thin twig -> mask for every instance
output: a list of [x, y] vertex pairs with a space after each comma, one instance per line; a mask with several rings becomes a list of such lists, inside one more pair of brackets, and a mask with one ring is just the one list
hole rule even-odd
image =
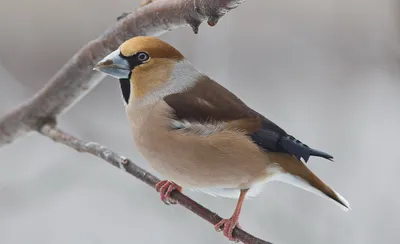
[[154, 0], [141, 7], [134, 12], [126, 15], [99, 37], [82, 47], [49, 81], [42, 90], [33, 97], [0, 119], [0, 146], [10, 143], [30, 131], [39, 129], [45, 119], [55, 118], [66, 111], [96, 86], [105, 76], [100, 72], [94, 72], [93, 67], [103, 57], [117, 48], [124, 41], [135, 36], [144, 35], [160, 35], [172, 29], [190, 25], [196, 33], [201, 23], [206, 20], [210, 25], [214, 25], [225, 13], [241, 4], [245, 0]]
[[[41, 129], [39, 132], [55, 141], [63, 144], [80, 152], [85, 152], [101, 158], [116, 167], [120, 168], [144, 182], [155, 189], [155, 186], [160, 180], [148, 172], [138, 166], [130, 160], [119, 155], [106, 147], [94, 142], [83, 141], [58, 129], [46, 124]], [[223, 219], [222, 218], [183, 194], [177, 191], [173, 191], [171, 197], [177, 201], [182, 206], [214, 225]], [[233, 236], [244, 243], [249, 244], [273, 244], [253, 236], [241, 229], [236, 227], [233, 232]]]

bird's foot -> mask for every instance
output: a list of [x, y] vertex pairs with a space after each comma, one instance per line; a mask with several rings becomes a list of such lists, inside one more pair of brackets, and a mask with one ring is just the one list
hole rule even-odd
[[171, 198], [170, 195], [172, 191], [177, 190], [180, 192], [182, 191], [182, 187], [178, 186], [178, 185], [171, 181], [166, 180], [162, 180], [156, 184], [156, 191], [161, 193], [160, 194], [161, 199], [165, 204], [169, 205], [170, 204], [177, 204], [177, 201]]
[[231, 241], [240, 242], [232, 236], [233, 231], [235, 227], [241, 228], [238, 222], [238, 218], [237, 218], [234, 216], [229, 219], [224, 219], [217, 223], [214, 227], [216, 231], [223, 231], [224, 236], [228, 238]]

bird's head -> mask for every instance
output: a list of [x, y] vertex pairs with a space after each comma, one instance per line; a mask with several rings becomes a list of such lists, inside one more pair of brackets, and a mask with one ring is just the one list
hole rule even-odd
[[[128, 103], [130, 99], [135, 99], [142, 98], [152, 93], [165, 87], [167, 83], [176, 82], [170, 80], [176, 79], [177, 73], [187, 76], [187, 72], [192, 72], [193, 68], [189, 68], [190, 64], [186, 62], [183, 55], [173, 47], [167, 43], [154, 37], [146, 36], [138, 36], [124, 42], [119, 48], [108, 55], [97, 64], [94, 69], [104, 73], [120, 80], [121, 86], [125, 101]], [[189, 69], [185, 68], [186, 64]]]

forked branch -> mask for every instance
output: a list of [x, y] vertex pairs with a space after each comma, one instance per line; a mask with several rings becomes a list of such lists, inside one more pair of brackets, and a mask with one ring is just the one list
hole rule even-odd
[[[139, 167], [128, 159], [120, 156], [106, 147], [93, 142], [82, 141], [55, 128], [55, 122], [59, 115], [65, 112], [96, 86], [104, 77], [102, 73], [92, 71], [94, 65], [103, 57], [117, 48], [124, 41], [135, 36], [144, 35], [159, 35], [174, 28], [190, 25], [196, 34], [201, 23], [206, 20], [210, 26], [215, 25], [222, 16], [245, 1], [243, 0], [148, 0], [136, 12], [123, 15], [116, 24], [99, 37], [82, 47], [48, 82], [43, 89], [30, 99], [0, 119], [0, 147], [13, 141], [31, 131], [37, 131], [54, 140], [82, 152], [87, 152], [103, 159], [111, 164], [124, 170], [154, 188], [159, 179]], [[181, 205], [213, 224], [218, 223], [222, 218], [179, 192], [173, 192], [171, 196]], [[248, 244], [271, 244], [259, 239], [236, 227], [233, 235], [241, 241]]]
[[102, 73], [93, 71], [94, 65], [102, 58], [117, 48], [124, 41], [135, 36], [144, 35], [153, 35], [157, 36], [169, 30], [189, 25], [197, 32], [199, 25], [206, 19], [210, 25], [216, 24], [219, 19], [230, 10], [236, 7], [245, 0], [152, 0], [134, 12], [126, 15], [99, 37], [82, 47], [48, 82], [43, 89], [30, 99], [0, 119], [0, 146], [9, 143], [33, 130], [37, 130], [43, 124], [43, 120], [54, 119], [72, 106], [96, 86], [104, 77]]

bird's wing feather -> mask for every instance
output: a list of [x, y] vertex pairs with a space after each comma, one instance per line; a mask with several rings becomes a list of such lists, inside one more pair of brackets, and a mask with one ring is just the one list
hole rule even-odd
[[[193, 126], [192, 129], [199, 131], [199, 125], [209, 126], [223, 123], [233, 129], [245, 131], [254, 142], [265, 151], [269, 151], [287, 153], [294, 156], [300, 160], [302, 158], [307, 162], [310, 156], [318, 156], [330, 159], [334, 158], [328, 154], [313, 149], [302, 143], [286, 133], [282, 128], [250, 108], [235, 95], [219, 84], [205, 75], [196, 85], [183, 92], [169, 95], [163, 99], [174, 111], [175, 120], [179, 121], [188, 125]], [[212, 132], [213, 130], [208, 127], [203, 131]], [[216, 133], [219, 129], [215, 127]], [[174, 128], [179, 129], [179, 126]]]

